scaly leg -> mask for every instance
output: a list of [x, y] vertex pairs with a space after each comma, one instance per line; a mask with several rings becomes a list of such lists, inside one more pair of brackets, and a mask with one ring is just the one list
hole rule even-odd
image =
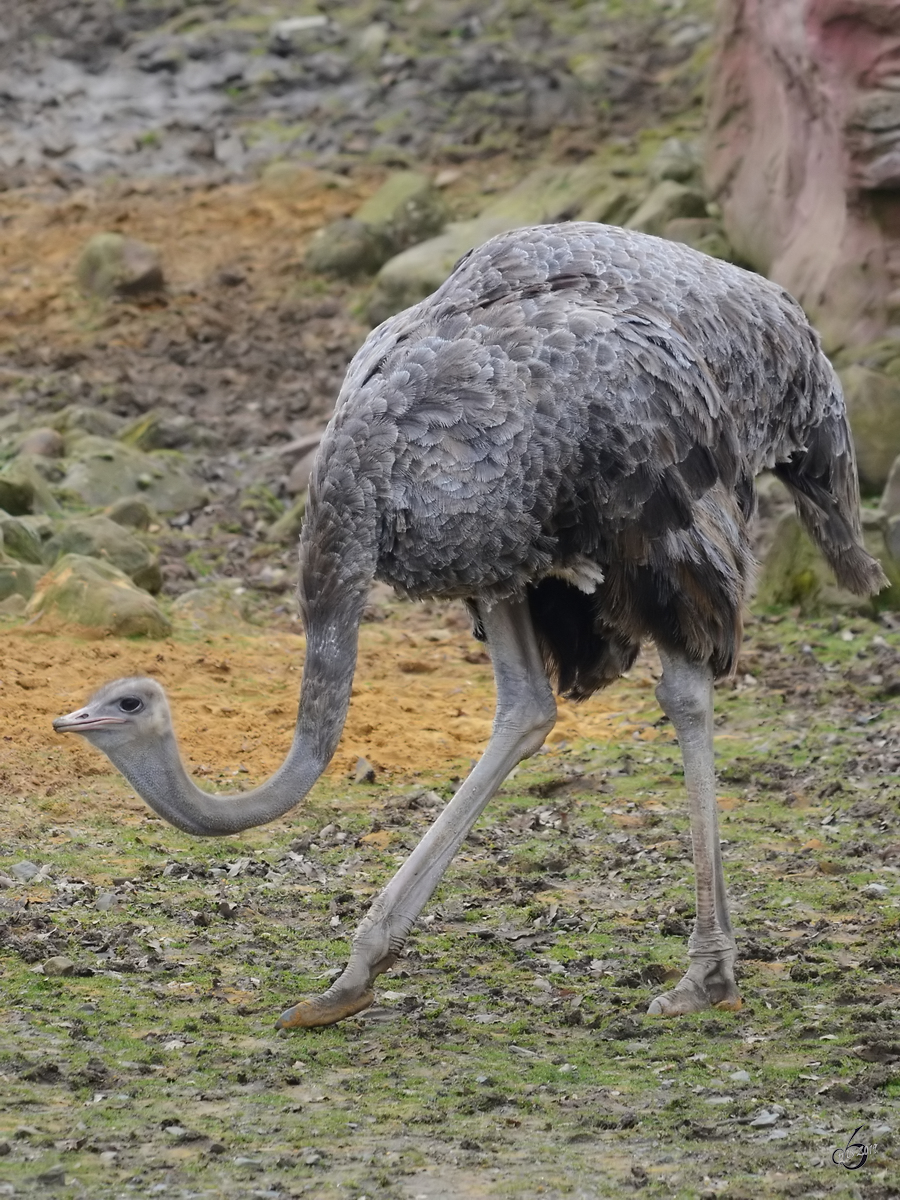
[[493, 664], [497, 694], [497, 706], [491, 739], [481, 759], [405, 863], [377, 898], [353, 938], [350, 961], [342, 974], [323, 995], [302, 1001], [285, 1011], [276, 1023], [279, 1028], [311, 1027], [330, 1024], [370, 1006], [374, 997], [372, 986], [376, 977], [394, 964], [412, 927], [465, 838], [500, 784], [519, 761], [537, 751], [556, 720], [556, 708], [525, 601], [502, 601], [489, 608], [479, 608]]
[[656, 691], [658, 701], [675, 728], [681, 750], [690, 805], [696, 893], [696, 922], [687, 947], [691, 961], [689, 969], [674, 989], [653, 999], [648, 1010], [650, 1014], [672, 1016], [703, 1010], [710, 1006], [733, 1010], [741, 1008], [741, 999], [734, 976], [736, 948], [729, 917], [719, 839], [713, 748], [713, 681], [710, 666], [692, 662], [683, 656], [660, 650], [664, 673]]

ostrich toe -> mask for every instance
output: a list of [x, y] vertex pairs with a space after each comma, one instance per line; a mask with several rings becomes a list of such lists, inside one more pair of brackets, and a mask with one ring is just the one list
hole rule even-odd
[[648, 1014], [660, 1016], [678, 1016], [706, 1010], [711, 1007], [727, 1011], [738, 1011], [743, 1003], [733, 974], [734, 950], [719, 954], [698, 956], [693, 958], [689, 969], [673, 989], [653, 999], [648, 1008]]

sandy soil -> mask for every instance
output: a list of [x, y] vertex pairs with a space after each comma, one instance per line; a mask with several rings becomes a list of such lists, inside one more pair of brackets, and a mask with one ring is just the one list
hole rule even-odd
[[[111, 638], [94, 642], [20, 625], [3, 631], [0, 682], [4, 751], [0, 773], [0, 790], [10, 798], [47, 797], [59, 817], [58, 801], [82, 803], [88, 788], [93, 806], [121, 813], [123, 797], [131, 794], [100, 755], [76, 738], [56, 736], [49, 725], [54, 717], [78, 707], [96, 686], [118, 676], [149, 673], [169, 690], [183, 754], [194, 775], [219, 789], [251, 785], [276, 769], [291, 739], [304, 652], [304, 638], [284, 631], [262, 633], [252, 628], [150, 642]], [[328, 774], [338, 777], [355, 772], [359, 756], [369, 760], [381, 782], [413, 782], [419, 773], [446, 772], [448, 779], [466, 772], [489, 738], [494, 705], [493, 684], [488, 656], [469, 633], [465, 617], [459, 609], [392, 604], [383, 620], [363, 626], [358, 667], [348, 722]], [[656, 731], [640, 722], [642, 709], [654, 707], [649, 664], [640, 664], [622, 684], [581, 706], [559, 700], [559, 720], [548, 741], [552, 748], [579, 739], [598, 742], [630, 735], [654, 737]], [[127, 808], [143, 815], [143, 806], [132, 798]]]

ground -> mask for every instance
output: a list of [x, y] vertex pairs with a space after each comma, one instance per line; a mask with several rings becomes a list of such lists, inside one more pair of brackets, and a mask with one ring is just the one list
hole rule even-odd
[[[178, 636], [164, 643], [78, 642], [19, 627], [4, 636], [5, 807], [0, 817], [0, 872], [30, 861], [40, 873], [1, 892], [3, 1013], [0, 1025], [0, 1194], [28, 1194], [52, 1183], [60, 1196], [560, 1197], [649, 1196], [894, 1196], [899, 1053], [897, 695], [900, 659], [891, 630], [865, 617], [798, 621], [780, 613], [752, 619], [738, 675], [717, 689], [722, 840], [741, 953], [742, 1010], [666, 1021], [644, 1015], [648, 999], [681, 971], [693, 905], [689, 839], [677, 745], [651, 694], [657, 663], [649, 652], [619, 685], [583, 706], [566, 706], [548, 747], [511, 777], [458, 856], [370, 1011], [329, 1030], [278, 1035], [273, 1018], [288, 1004], [327, 985], [370, 898], [418, 838], [486, 738], [492, 704], [489, 666], [458, 611], [382, 601], [366, 626], [349, 725], [332, 769], [298, 811], [264, 829], [206, 843], [175, 832], [151, 815], [97, 753], [49, 730], [50, 717], [79, 704], [87, 685], [126, 671], [151, 671], [171, 688], [180, 739], [193, 770], [219, 788], [249, 785], [272, 768], [288, 739], [303, 648], [300, 636], [247, 630]], [[374, 783], [350, 782], [360, 755], [377, 769]]]

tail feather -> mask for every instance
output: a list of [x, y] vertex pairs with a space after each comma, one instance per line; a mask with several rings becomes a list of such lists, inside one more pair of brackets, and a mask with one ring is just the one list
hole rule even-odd
[[774, 467], [774, 472], [790, 489], [800, 520], [825, 557], [840, 584], [857, 595], [866, 596], [881, 590], [888, 582], [879, 562], [864, 549], [860, 519], [860, 500], [855, 455], [846, 416], [842, 408], [838, 413], [830, 415], [808, 434], [806, 447]]

